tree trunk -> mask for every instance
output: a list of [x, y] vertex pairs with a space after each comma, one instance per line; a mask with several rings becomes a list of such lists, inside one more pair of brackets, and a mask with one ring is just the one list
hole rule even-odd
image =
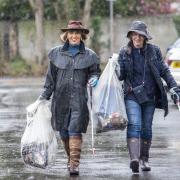
[[[83, 13], [83, 19], [82, 20], [84, 25], [85, 25], [88, 29], [90, 25], [90, 21], [91, 9], [91, 4], [93, 0], [89, 0], [85, 1], [85, 3]], [[87, 39], [86, 45], [89, 46], [91, 45], [91, 43], [90, 39]]]
[[61, 20], [61, 16], [60, 11], [58, 7], [58, 2], [53, 2], [53, 5], [57, 19], [59, 22]]
[[44, 12], [43, 0], [29, 0], [30, 3], [35, 15], [35, 19], [36, 33], [37, 38], [36, 39], [36, 55], [38, 64], [43, 65], [46, 58], [45, 48], [44, 39], [43, 21], [43, 10]]
[[1, 65], [3, 61], [2, 57], [3, 49], [3, 42], [2, 44], [3, 40], [3, 32], [1, 30], [0, 35], [0, 63]]
[[2, 40], [3, 38], [2, 51], [2, 61], [9, 61], [10, 57], [10, 53], [9, 38], [9, 29], [10, 25], [9, 21], [5, 21], [7, 22], [4, 22], [3, 37]]
[[84, 25], [86, 25], [88, 27], [90, 24], [90, 20], [91, 8], [91, 4], [93, 0], [89, 0], [85, 1], [83, 16], [83, 20], [82, 20]]
[[68, 14], [69, 10], [69, 0], [63, 0], [64, 7], [65, 17], [66, 21], [69, 20], [69, 12]]
[[10, 54], [10, 59], [19, 55], [19, 49], [18, 34], [18, 27], [17, 22], [12, 22], [10, 23], [9, 34], [9, 38]]

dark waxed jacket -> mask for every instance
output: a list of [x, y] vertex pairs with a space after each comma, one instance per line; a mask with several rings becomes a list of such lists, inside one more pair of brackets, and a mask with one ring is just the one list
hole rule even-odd
[[[72, 132], [80, 132], [84, 133], [86, 132], [89, 120], [89, 114], [87, 104], [88, 95], [87, 92], [87, 83], [89, 78], [94, 75], [100, 76], [100, 71], [99, 64], [100, 62], [96, 54], [91, 50], [85, 47], [83, 42], [81, 42], [80, 47], [80, 51], [77, 55], [73, 56], [68, 52], [68, 48], [69, 44], [67, 41], [63, 46], [59, 46], [54, 48], [50, 51], [48, 56], [50, 60], [48, 70], [44, 87], [44, 91], [41, 96], [46, 99], [49, 99], [53, 92], [51, 109], [52, 113], [52, 125], [55, 130], [60, 131], [63, 127], [63, 129], [67, 129]], [[71, 127], [69, 127], [69, 120], [71, 116]]]
[[[147, 43], [143, 48], [145, 59], [146, 60], [154, 79], [156, 83], [157, 89], [155, 100], [156, 108], [159, 108], [164, 109], [165, 113], [164, 115], [165, 117], [168, 113], [168, 102], [166, 93], [161, 78], [163, 78], [167, 84], [168, 88], [176, 87], [177, 85], [173, 77], [172, 76], [168, 67], [164, 62], [162, 58], [161, 52], [159, 48], [157, 46]], [[122, 48], [121, 48], [118, 61], [120, 65], [120, 74], [121, 74], [119, 78], [120, 80], [124, 80], [124, 87], [125, 95], [129, 90], [130, 92], [131, 84], [129, 83], [132, 79], [133, 69], [132, 48], [131, 43], [128, 43], [128, 45]]]

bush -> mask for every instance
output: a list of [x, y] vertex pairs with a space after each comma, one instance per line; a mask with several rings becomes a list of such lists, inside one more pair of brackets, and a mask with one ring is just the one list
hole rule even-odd
[[31, 75], [31, 66], [27, 64], [25, 60], [18, 56], [12, 59], [11, 60], [11, 61], [6, 64], [6, 68], [7, 72], [6, 70], [5, 75], [14, 76]]
[[176, 29], [178, 33], [178, 36], [180, 36], [180, 14], [179, 16], [175, 16], [173, 19], [173, 20], [175, 24]]
[[17, 77], [24, 76], [30, 76], [35, 77], [44, 76], [47, 70], [47, 63], [46, 63], [43, 65], [39, 65], [35, 63], [29, 63], [25, 61], [22, 57], [18, 56], [16, 56], [9, 61], [5, 61], [1, 62], [0, 70], [0, 74], [1, 78], [3, 76]]
[[100, 40], [102, 35], [101, 26], [102, 18], [99, 16], [94, 16], [93, 18], [92, 16], [91, 23], [91, 28], [93, 29], [94, 33], [92, 37], [91, 38], [91, 48], [98, 54], [100, 54], [100, 50], [101, 50], [104, 45], [105, 47], [105, 43]]

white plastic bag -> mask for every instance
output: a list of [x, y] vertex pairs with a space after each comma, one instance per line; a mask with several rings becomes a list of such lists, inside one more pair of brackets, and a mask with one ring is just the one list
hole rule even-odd
[[57, 148], [57, 140], [53, 128], [52, 130], [51, 121], [51, 112], [49, 108], [49, 102], [47, 101], [41, 101], [43, 102], [39, 103], [36, 111], [32, 113], [33, 106], [37, 106], [36, 102], [30, 105], [26, 108], [27, 112], [27, 124], [23, 135], [21, 141], [21, 154], [25, 164], [41, 168], [45, 168], [51, 163], [55, 161], [56, 154]]
[[115, 70], [119, 65], [117, 61], [118, 57], [118, 55], [117, 54], [113, 54], [112, 58], [110, 58], [101, 76], [100, 77], [98, 85], [94, 88], [93, 95], [93, 116], [95, 123], [96, 133], [98, 133], [113, 130], [119, 130], [117, 129], [123, 130], [126, 128], [127, 124], [127, 118], [125, 106], [124, 101], [124, 94], [122, 86], [122, 82], [120, 82], [116, 74]]

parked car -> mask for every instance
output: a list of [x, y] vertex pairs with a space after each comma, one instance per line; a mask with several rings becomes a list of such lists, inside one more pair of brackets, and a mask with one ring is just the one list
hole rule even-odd
[[180, 85], [180, 38], [168, 48], [167, 51], [165, 58], [165, 61], [169, 67], [171, 72], [175, 79], [178, 84], [179, 87]]

